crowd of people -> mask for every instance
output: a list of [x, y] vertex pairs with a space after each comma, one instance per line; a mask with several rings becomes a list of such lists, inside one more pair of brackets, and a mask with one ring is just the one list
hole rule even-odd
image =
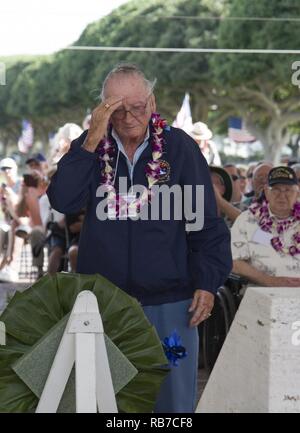
[[[59, 129], [52, 142], [47, 157], [40, 153], [35, 153], [28, 157], [22, 174], [20, 176], [17, 164], [13, 158], [5, 157], [0, 162], [0, 166], [2, 181], [0, 192], [2, 219], [0, 226], [0, 282], [17, 282], [19, 278], [20, 264], [20, 258], [24, 244], [30, 243], [32, 255], [31, 273], [39, 278], [47, 271], [50, 275], [62, 270], [75, 272], [77, 259], [79, 236], [84, 218], [84, 209], [74, 214], [62, 214], [51, 207], [46, 193], [50, 180], [56, 170], [57, 164], [64, 154], [68, 152], [72, 140], [82, 133], [82, 129], [77, 124], [67, 123]], [[45, 269], [45, 250], [48, 254], [47, 269]]]
[[231, 232], [231, 246], [233, 261], [233, 267], [232, 272], [246, 279], [252, 285], [285, 287], [289, 286], [300, 287], [300, 163], [287, 164], [274, 167], [270, 162], [260, 161], [247, 167], [230, 164], [226, 164], [222, 167], [218, 166], [210, 166], [210, 171], [219, 213], [224, 219]]
[[209, 165], [219, 214], [224, 218], [227, 225], [231, 230], [231, 247], [233, 259], [233, 272], [247, 280], [252, 284], [264, 286], [293, 286], [300, 287], [300, 163], [293, 160], [282, 165], [275, 167], [268, 161], [251, 162], [247, 165], [228, 163], [221, 166], [220, 158], [212, 139], [213, 134], [205, 124], [197, 121], [190, 130], [190, 134], [198, 144]]
[[[228, 163], [222, 166], [218, 151], [212, 140], [212, 133], [204, 122], [196, 122], [189, 133], [199, 146], [208, 163], [215, 195], [219, 217], [223, 217], [231, 233], [232, 252], [234, 261], [233, 272], [246, 278], [252, 283], [264, 285], [300, 285], [300, 242], [298, 229], [300, 233], [300, 164], [293, 161], [280, 167], [273, 167], [272, 163], [267, 161], [251, 162], [247, 165]], [[17, 164], [13, 158], [5, 157], [0, 162], [2, 181], [0, 191], [1, 207], [3, 215], [0, 227], [0, 281], [18, 281], [19, 264], [18, 260], [24, 243], [30, 243], [32, 254], [32, 266], [36, 270], [38, 279], [45, 272], [44, 263], [44, 250], [48, 247], [48, 265], [47, 272], [51, 274], [63, 270], [76, 271], [79, 237], [84, 218], [85, 210], [72, 214], [62, 214], [51, 207], [46, 193], [51, 177], [55, 173], [58, 161], [68, 152], [71, 142], [79, 136], [83, 131], [77, 124], [68, 123], [59, 129], [53, 141], [47, 158], [41, 153], [34, 154], [27, 159], [25, 173], [20, 177]], [[274, 173], [274, 169], [286, 171], [287, 180], [279, 176], [277, 180], [270, 180], [270, 174]], [[263, 212], [270, 212], [270, 224], [265, 228]], [[279, 248], [282, 242], [290, 248]], [[278, 237], [277, 243], [269, 241]], [[280, 185], [289, 185], [281, 190]], [[299, 241], [293, 241], [294, 234]], [[284, 215], [280, 212], [285, 209]]]

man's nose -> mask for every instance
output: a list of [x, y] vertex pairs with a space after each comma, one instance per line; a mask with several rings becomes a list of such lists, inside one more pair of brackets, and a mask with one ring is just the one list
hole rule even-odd
[[132, 114], [130, 110], [126, 110], [125, 108], [124, 113], [123, 121], [126, 121], [124, 122], [128, 121], [128, 122], [132, 120], [132, 119], [136, 119], [136, 117]]
[[125, 109], [124, 111], [125, 115], [124, 117], [126, 120], [127, 116], [132, 117], [133, 117], [133, 116], [130, 110]]

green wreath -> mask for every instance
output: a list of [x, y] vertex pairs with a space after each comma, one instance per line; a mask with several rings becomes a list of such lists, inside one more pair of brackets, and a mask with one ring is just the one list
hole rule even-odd
[[72, 310], [74, 303], [79, 292], [86, 290], [92, 291], [97, 298], [105, 333], [132, 364], [137, 369], [137, 373], [133, 379], [115, 395], [119, 412], [152, 412], [160, 386], [168, 371], [164, 367], [167, 363], [161, 343], [154, 327], [150, 324], [138, 302], [103, 277], [97, 274], [93, 275], [59, 273], [52, 277], [48, 275], [42, 278], [31, 287], [22, 293], [17, 292], [0, 317], [6, 327], [6, 346], [0, 346], [0, 412], [27, 412], [34, 411], [38, 403], [38, 398], [13, 370], [12, 365], [35, 345], [60, 321]]

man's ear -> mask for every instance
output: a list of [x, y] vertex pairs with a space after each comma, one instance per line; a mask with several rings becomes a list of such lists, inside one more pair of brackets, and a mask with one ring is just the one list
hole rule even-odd
[[154, 112], [156, 112], [156, 103], [155, 96], [152, 94], [150, 98], [150, 104], [152, 114]]

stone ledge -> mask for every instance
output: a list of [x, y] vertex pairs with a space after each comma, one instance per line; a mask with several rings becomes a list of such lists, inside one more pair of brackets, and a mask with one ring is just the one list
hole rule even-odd
[[196, 412], [300, 412], [300, 345], [292, 344], [292, 336], [296, 333], [295, 322], [300, 321], [300, 288], [283, 288], [249, 287], [242, 301], [210, 377], [199, 402]]

